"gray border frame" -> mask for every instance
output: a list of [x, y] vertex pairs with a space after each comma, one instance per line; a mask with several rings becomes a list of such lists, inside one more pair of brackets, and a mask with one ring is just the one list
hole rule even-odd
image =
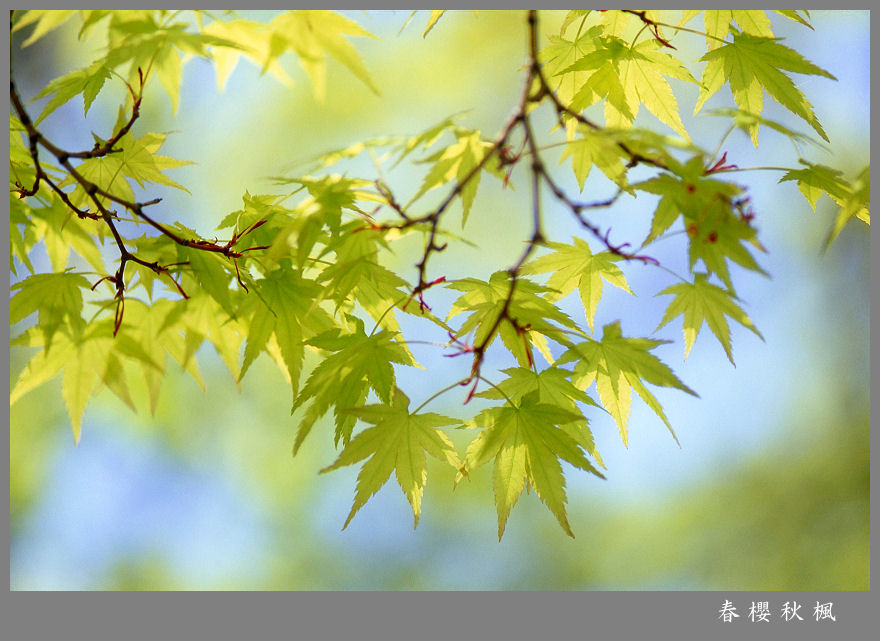
[[[790, 639], [800, 641], [834, 638], [847, 640], [868, 639], [878, 601], [870, 592], [768, 592], [764, 591], [684, 592], [408, 592], [182, 593], [144, 593], [6, 592], [0, 601], [0, 629], [5, 637], [16, 641], [58, 639], [73, 640], [138, 639], [248, 639], [301, 638], [311, 640], [360, 638], [448, 640], [453, 639], [644, 639]], [[770, 601], [772, 610], [787, 599], [803, 603], [804, 622], [783, 622], [776, 617], [769, 623], [750, 623], [746, 618], [751, 601]], [[833, 602], [837, 622], [816, 622], [810, 618], [813, 602]], [[873, 278], [871, 313], [880, 314], [877, 291], [880, 287], [880, 266], [871, 254], [871, 274]], [[725, 599], [733, 602], [741, 616], [733, 625], [720, 622], [718, 612]], [[415, 3], [383, 3], [383, 8], [410, 8], [427, 4], [422, 0]], [[521, 0], [493, 8], [526, 8]], [[871, 478], [872, 508], [878, 480]], [[541, 8], [571, 8], [556, 2]], [[870, 451], [876, 461], [878, 445], [874, 442]], [[2, 227], [9, 235], [8, 218], [3, 217]], [[8, 549], [9, 528], [2, 533]], [[712, 0], [701, 5], [728, 5]], [[871, 350], [872, 365], [879, 349]], [[2, 244], [4, 261], [9, 244]], [[871, 391], [875, 399], [876, 380]]]

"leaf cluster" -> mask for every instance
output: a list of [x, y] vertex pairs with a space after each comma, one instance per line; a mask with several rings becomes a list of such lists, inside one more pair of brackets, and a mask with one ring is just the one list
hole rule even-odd
[[[627, 446], [634, 391], [676, 437], [659, 398], [648, 386], [697, 395], [654, 351], [669, 340], [624, 334], [627, 319], [604, 322], [601, 338], [593, 330], [610, 285], [634, 296], [626, 274], [638, 265], [677, 279], [656, 294], [671, 297], [657, 329], [682, 316], [686, 358], [705, 322], [734, 363], [729, 317], [761, 338], [733, 289], [740, 270], [764, 274], [755, 254], [764, 251], [747, 183], [727, 179], [746, 172], [722, 151], [727, 134], [741, 128], [757, 147], [761, 127], [799, 146], [816, 141], [764, 116], [764, 93], [829, 141], [810, 102], [789, 74], [835, 78], [777, 39], [764, 11], [705, 11], [700, 29], [691, 22], [700, 12], [570, 11], [559, 17], [560, 29], [545, 33], [537, 11], [525, 12], [527, 64], [495, 71], [526, 77], [520, 99], [495, 136], [461, 125], [462, 115], [451, 116], [416, 133], [362, 141], [315, 157], [303, 173], [276, 177], [278, 193], [246, 194], [207, 236], [167, 218], [158, 198], [139, 202], [142, 192], [162, 188], [187, 189], [172, 177], [186, 162], [159, 153], [167, 136], [140, 129], [139, 114], [146, 87], [157, 82], [177, 111], [185, 62], [193, 56], [212, 62], [221, 91], [241, 58], [290, 83], [281, 59], [290, 52], [306, 70], [317, 100], [325, 99], [329, 57], [379, 95], [378, 88], [352, 40], [376, 37], [352, 20], [332, 11], [285, 11], [262, 23], [227, 13], [169, 11], [28, 11], [13, 13], [11, 31], [31, 30], [17, 55], [55, 29], [78, 23], [80, 40], [104, 43], [95, 60], [46, 84], [32, 99], [48, 99], [36, 118], [12, 82], [10, 129], [11, 307], [12, 345], [33, 351], [11, 390], [11, 403], [61, 373], [62, 393], [77, 442], [81, 436], [86, 405], [104, 388], [137, 410], [130, 380], [145, 381], [149, 410], [155, 410], [169, 361], [202, 384], [197, 361], [202, 347], [210, 343], [239, 383], [265, 352], [290, 386], [294, 454], [331, 413], [338, 458], [321, 472], [361, 464], [353, 504], [344, 526], [394, 474], [418, 525], [430, 454], [459, 483], [491, 463], [499, 539], [522, 492], [533, 489], [567, 534], [574, 535], [566, 513], [566, 468], [605, 478], [592, 430], [609, 414]], [[431, 260], [451, 243], [478, 240], [467, 234], [474, 217], [494, 216], [478, 194], [483, 173], [507, 188], [526, 188], [523, 210], [533, 230], [515, 264], [497, 266], [488, 278], [446, 279]], [[839, 170], [798, 156], [798, 166], [781, 168], [780, 182], [794, 181], [813, 209], [823, 193], [839, 206], [828, 243], [853, 219], [870, 223], [870, 165], [850, 180]], [[111, 129], [81, 150], [64, 149], [46, 137], [40, 127], [60, 107], [81, 96], [84, 115], [118, 83], [128, 92]], [[411, 348], [418, 343], [399, 322], [402, 314], [412, 316], [460, 373], [412, 410], [407, 384], [422, 374]], [[675, 90], [684, 84], [699, 85], [694, 114], [728, 85], [736, 106], [709, 114], [730, 121], [714, 152], [703, 148], [688, 134]], [[626, 198], [656, 199], [646, 238], [618, 241], [620, 231], [602, 227], [596, 214]], [[456, 391], [483, 404], [479, 413], [455, 417], [422, 411], [437, 396]], [[680, 276], [648, 254], [655, 242], [676, 238], [688, 272]], [[423, 248], [411, 274], [391, 268], [395, 250], [415, 242]], [[555, 239], [549, 213], [573, 217], [584, 234]], [[676, 45], [686, 39], [706, 48], [697, 61], [682, 59]], [[539, 110], [551, 116], [559, 127], [539, 136], [532, 117]], [[431, 11], [422, 37], [442, 31], [444, 11]], [[434, 287], [457, 295], [444, 315], [432, 297]], [[375, 160], [376, 176], [349, 169], [361, 155]], [[547, 160], [569, 163], [576, 194]], [[778, 14], [813, 29], [808, 12], [782, 11]], [[418, 186], [400, 185], [398, 167], [419, 173]], [[561, 307], [577, 291], [583, 317]], [[661, 122], [657, 130], [643, 127], [642, 107]], [[506, 366], [491, 373], [485, 356], [491, 351]], [[41, 269], [34, 253], [45, 250], [52, 270]], [[460, 230], [451, 231], [449, 211], [460, 213]], [[560, 207], [542, 208], [542, 193]]]

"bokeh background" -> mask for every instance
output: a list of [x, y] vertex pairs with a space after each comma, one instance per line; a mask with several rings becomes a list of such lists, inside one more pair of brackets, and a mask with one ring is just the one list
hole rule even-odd
[[[638, 398], [634, 402], [629, 449], [623, 447], [612, 418], [599, 412], [590, 420], [609, 478], [605, 481], [567, 470], [570, 521], [577, 538], [569, 539], [534, 494], [523, 496], [512, 513], [503, 542], [498, 542], [488, 466], [452, 492], [452, 474], [438, 466], [430, 469], [420, 525], [414, 532], [409, 505], [395, 483], [388, 483], [343, 532], [358, 466], [318, 477], [317, 471], [335, 459], [328, 422], [315, 429], [295, 459], [290, 452], [297, 424], [289, 414], [289, 392], [273, 363], [261, 356], [239, 388], [211, 348], [198, 354], [207, 392], [170, 366], [156, 415], [136, 414], [107, 393], [86, 410], [82, 441], [75, 448], [57, 380], [31, 393], [10, 409], [11, 589], [305, 589], [479, 589], [497, 590], [682, 589], [863, 590], [869, 588], [869, 242], [867, 228], [854, 222], [824, 255], [820, 249], [835, 212], [827, 197], [814, 214], [793, 183], [776, 184], [779, 172], [751, 172], [734, 178], [750, 186], [765, 254], [758, 258], [771, 277], [735, 271], [738, 294], [766, 341], [733, 326], [735, 369], [706, 327], [685, 363], [679, 320], [655, 332], [668, 299], [653, 296], [673, 281], [659, 270], [630, 264], [625, 272], [636, 298], [608, 287], [595, 326], [622, 318], [624, 334], [675, 340], [656, 351], [702, 398], [657, 389], [682, 448]], [[319, 105], [295, 59], [284, 60], [295, 85], [288, 87], [244, 61], [219, 93], [211, 64], [197, 58], [186, 63], [179, 112], [158, 91], [146, 94], [139, 131], [173, 131], [162, 153], [196, 162], [173, 173], [192, 195], [162, 192], [166, 216], [210, 235], [223, 215], [240, 208], [242, 193], [279, 193], [268, 176], [291, 175], [313, 155], [375, 136], [416, 133], [462, 109], [461, 124], [494, 136], [519, 93], [527, 32], [520, 12], [449, 12], [424, 39], [425, 11], [401, 32], [409, 12], [348, 13], [380, 39], [354, 41], [382, 94], [377, 97], [334, 61], [329, 63], [326, 101]], [[830, 153], [804, 147], [805, 157], [855, 173], [869, 160], [869, 13], [813, 11], [814, 30], [774, 17], [776, 35], [838, 78], [797, 77], [832, 140]], [[484, 277], [516, 260], [529, 224], [526, 182], [512, 191], [486, 176], [466, 232], [479, 246], [451, 250], [436, 258], [436, 275]], [[13, 72], [22, 94], [31, 97], [50, 79], [89, 62], [97, 44], [83, 51], [74, 22], [35, 45], [13, 53]], [[44, 123], [48, 136], [69, 147], [83, 147], [113, 119], [123, 88], [116, 87], [82, 119], [81, 103], [68, 104]], [[425, 371], [407, 375], [406, 391], [414, 401], [461, 377], [468, 363], [443, 358], [435, 347], [413, 348]], [[790, 142], [765, 129], [757, 152], [743, 133], [731, 135], [724, 147], [739, 167], [797, 163]], [[596, 215], [620, 239], [643, 239], [655, 201], [643, 195]], [[686, 126], [699, 144], [712, 150], [725, 130], [721, 118], [690, 117], [698, 88], [677, 83], [675, 88]], [[577, 229], [548, 196], [546, 216], [551, 235], [565, 242]], [[680, 274], [685, 271], [682, 240], [674, 237], [659, 244], [653, 254]], [[479, 409], [450, 392], [432, 403], [431, 410], [463, 417]], [[423, 166], [388, 176], [405, 196], [416, 192]], [[390, 264], [411, 279], [418, 243], [403, 247]], [[764, 114], [805, 132], [806, 125], [769, 103]], [[590, 177], [586, 189], [598, 199], [614, 193], [602, 177]], [[678, 55], [696, 61], [701, 39], [694, 35], [691, 52], [683, 38]], [[444, 312], [453, 297], [434, 289], [429, 301]], [[12, 381], [24, 365], [27, 353], [11, 352]], [[665, 130], [644, 108], [636, 124]], [[577, 186], [566, 164], [556, 173], [567, 189]], [[725, 88], [706, 107], [733, 106]], [[583, 320], [574, 296], [564, 309]], [[550, 130], [549, 114], [539, 115], [539, 130]], [[560, 19], [546, 15], [547, 31]]]

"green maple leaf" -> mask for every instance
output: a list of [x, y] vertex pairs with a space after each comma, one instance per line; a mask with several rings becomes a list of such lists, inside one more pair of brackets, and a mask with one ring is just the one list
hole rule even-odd
[[129, 63], [128, 82], [134, 87], [140, 85], [140, 74], [155, 73], [171, 102], [172, 112], [176, 113], [179, 105], [179, 97], [183, 74], [182, 54], [210, 58], [211, 54], [208, 47], [218, 47], [241, 48], [236, 42], [205, 33], [188, 32], [189, 25], [182, 22], [166, 23], [166, 18], [161, 12], [143, 11], [114, 11], [112, 15], [108, 32], [108, 52], [104, 60], [108, 67], [114, 68]]
[[360, 305], [381, 328], [392, 332], [399, 332], [401, 328], [396, 317], [398, 311], [425, 318], [449, 331], [449, 327], [427, 309], [412, 301], [411, 288], [406, 281], [379, 263], [379, 248], [389, 249], [382, 232], [361, 227], [353, 222], [343, 227], [339, 236], [327, 245], [322, 255], [332, 251], [335, 255], [333, 262], [322, 270], [316, 280], [323, 285], [322, 297], [335, 301], [337, 311], [344, 306], [350, 308], [353, 303]]
[[569, 26], [580, 17], [583, 21], [590, 12], [590, 10], [568, 10], [565, 16], [560, 27], [559, 35], [563, 37]]
[[[809, 10], [776, 10], [776, 12], [791, 20], [798, 22], [811, 29], [814, 29], [807, 19], [809, 16]], [[804, 17], [800, 15], [799, 11], [803, 13]]]
[[732, 261], [748, 269], [765, 274], [745, 245], [749, 243], [763, 250], [756, 237], [756, 230], [735, 209], [734, 201], [744, 191], [738, 186], [705, 176], [705, 169], [702, 157], [696, 157], [676, 169], [679, 175], [664, 174], [633, 186], [637, 189], [662, 196], [654, 213], [651, 230], [642, 246], [646, 245], [662, 235], [682, 214], [689, 240], [689, 265], [692, 270], [698, 260], [702, 260], [707, 270], [718, 275], [729, 290], [733, 291], [727, 261]]
[[326, 90], [326, 58], [328, 54], [342, 64], [375, 93], [379, 93], [356, 49], [346, 40], [345, 36], [376, 37], [356, 23], [333, 11], [321, 10], [287, 11], [277, 17], [268, 25], [271, 32], [268, 54], [264, 62], [263, 71], [267, 70], [285, 51], [292, 50], [299, 56], [299, 61], [310, 77], [318, 101], [323, 101]]
[[29, 254], [34, 246], [38, 241], [35, 231], [35, 225], [32, 219], [33, 214], [31, 208], [21, 199], [11, 193], [9, 202], [10, 222], [10, 271], [18, 277], [15, 258], [27, 267], [28, 271], [32, 274], [36, 271], [29, 258]]
[[[488, 150], [492, 147], [492, 143], [482, 139], [479, 132], [461, 129], [456, 131], [457, 141], [418, 162], [433, 163], [431, 169], [424, 178], [418, 191], [404, 207], [408, 207], [430, 190], [448, 183], [453, 180], [462, 183], [483, 159]], [[497, 158], [492, 158], [484, 165], [482, 170], [472, 177], [461, 191], [462, 213], [462, 228], [465, 225], [476, 195], [482, 171], [489, 171], [499, 177], [503, 177], [503, 173], [498, 165]]]
[[134, 179], [141, 188], [146, 183], [166, 185], [190, 193], [187, 189], [166, 176], [164, 170], [195, 164], [190, 161], [180, 160], [155, 153], [164, 145], [167, 134], [148, 133], [138, 138], [128, 135], [115, 147], [121, 149], [121, 153], [109, 155], [102, 160], [108, 161], [110, 167], [118, 166], [118, 170], [121, 174]]
[[110, 72], [103, 60], [97, 60], [84, 69], [76, 70], [53, 80], [33, 98], [37, 100], [50, 94], [54, 94], [44, 107], [40, 115], [34, 123], [38, 124], [60, 106], [66, 103], [76, 96], [82, 93], [84, 106], [84, 115], [88, 114], [89, 108], [101, 90], [105, 82], [110, 76]]
[[[731, 33], [733, 20], [737, 24], [742, 32], [754, 36], [774, 38], [770, 21], [764, 10], [706, 10], [704, 14], [704, 23], [706, 34], [706, 46], [711, 50], [723, 45], [727, 37]], [[688, 12], [688, 20], [699, 11]]]
[[[599, 407], [593, 399], [571, 382], [571, 372], [557, 367], [550, 367], [537, 372], [532, 369], [518, 367], [501, 370], [508, 376], [496, 386], [491, 387], [475, 395], [483, 398], [519, 400], [533, 392], [537, 392], [539, 402], [560, 407], [575, 413], [581, 413], [577, 403]], [[601, 465], [604, 466], [597, 450], [586, 418], [559, 425], [570, 436]]]
[[82, 418], [89, 399], [105, 386], [133, 408], [124, 368], [120, 365], [122, 358], [138, 360], [153, 367], [157, 367], [137, 344], [113, 338], [113, 321], [93, 321], [83, 332], [74, 337], [60, 332], [54, 337], [52, 351], [48, 350], [46, 342], [34, 328], [14, 339], [13, 344], [34, 347], [45, 347], [35, 354], [21, 372], [10, 394], [10, 407], [24, 395], [52, 379], [63, 369], [62, 386], [62, 396], [71, 421], [75, 443], [79, 442], [82, 432]]
[[125, 298], [124, 319], [115, 340], [126, 348], [126, 353], [138, 355], [144, 380], [147, 386], [151, 412], [155, 413], [158, 404], [162, 383], [166, 376], [165, 369], [167, 357], [171, 356], [195, 381], [204, 390], [205, 386], [200, 374], [197, 362], [192, 349], [188, 348], [186, 337], [179, 332], [176, 326], [177, 315], [184, 313], [186, 301], [163, 299], [155, 300], [149, 305], [135, 298]]
[[669, 305], [657, 329], [661, 328], [677, 316], [683, 315], [683, 329], [685, 341], [685, 357], [686, 359], [699, 333], [704, 321], [722, 344], [729, 360], [734, 364], [729, 328], [725, 316], [729, 316], [753, 332], [763, 340], [763, 337], [743, 310], [734, 302], [735, 298], [730, 292], [708, 282], [708, 274], [696, 273], [694, 283], [685, 282], [673, 285], [661, 291], [658, 295], [674, 295], [675, 297]]
[[445, 10], [431, 10], [428, 22], [425, 30], [423, 33], [423, 38], [427, 36], [427, 35], [436, 24], [439, 19], [445, 12]]
[[[84, 160], [77, 168], [78, 173], [91, 182], [114, 195], [130, 202], [135, 202], [134, 193], [127, 179], [133, 179], [142, 189], [146, 183], [160, 184], [176, 188], [189, 193], [187, 189], [164, 174], [165, 170], [192, 164], [192, 162], [180, 160], [156, 153], [164, 143], [166, 134], [148, 133], [138, 138], [129, 133], [113, 147], [120, 151], [101, 157]], [[76, 188], [71, 196], [71, 200], [79, 206], [87, 208], [94, 207], [92, 200], [73, 177], [68, 177], [61, 185], [76, 184]], [[108, 207], [113, 208], [106, 198], [98, 196]], [[114, 130], [119, 128], [123, 116], [120, 110], [120, 117]]]
[[850, 219], [855, 217], [870, 225], [870, 165], [866, 166], [851, 183], [844, 178], [841, 171], [819, 164], [814, 164], [802, 159], [798, 160], [805, 168], [799, 169], [791, 169], [783, 175], [779, 182], [788, 181], [796, 181], [799, 189], [815, 212], [817, 202], [823, 194], [827, 194], [840, 208], [825, 243], [826, 249]]
[[550, 44], [539, 52], [539, 59], [543, 62], [545, 75], [562, 103], [568, 105], [593, 72], [585, 71], [569, 70], [572, 64], [586, 55], [597, 50], [600, 44], [599, 38], [605, 31], [598, 24], [583, 32], [579, 31], [571, 41], [561, 36], [548, 36]]
[[697, 220], [689, 223], [689, 267], [692, 271], [698, 260], [702, 260], [708, 272], [717, 274], [731, 292], [734, 290], [728, 267], [728, 261], [732, 261], [750, 270], [766, 275], [765, 271], [759, 266], [744, 243], [750, 243], [761, 251], [765, 251], [762, 245], [758, 242], [756, 229], [745, 220], [732, 211], [729, 204], [722, 201], [718, 201], [702, 211]]
[[399, 154], [393, 166], [397, 166], [404, 158], [417, 149], [426, 150], [432, 146], [447, 130], [454, 130], [456, 126], [454, 121], [457, 116], [454, 115], [434, 125], [414, 136], [409, 137], [397, 146], [396, 150]]
[[850, 220], [855, 217], [870, 225], [870, 165], [867, 165], [857, 176], [850, 187], [850, 191], [840, 204], [840, 208], [825, 243], [826, 249]]
[[381, 234], [377, 231], [350, 226], [342, 231], [339, 237], [329, 243], [323, 253], [334, 252], [335, 258], [331, 264], [323, 269], [317, 279], [324, 287], [324, 297], [334, 301], [338, 309], [347, 299], [352, 298], [370, 308], [370, 313], [376, 317], [402, 298], [407, 298], [400, 288], [408, 288], [406, 281], [379, 264], [378, 248], [387, 246]]
[[102, 223], [95, 221], [77, 220], [75, 223], [71, 221], [72, 213], [62, 201], [54, 195], [44, 199], [49, 201], [48, 206], [32, 208], [22, 204], [29, 217], [28, 223], [32, 230], [35, 242], [41, 240], [44, 244], [54, 270], [60, 272], [66, 269], [71, 249], [84, 258], [99, 273], [107, 273], [95, 237]]
[[[824, 140], [828, 141], [828, 137], [814, 113], [811, 104], [784, 71], [810, 75], [820, 75], [836, 81], [830, 73], [811, 63], [798, 53], [772, 38], [755, 36], [744, 33], [734, 33], [734, 40], [707, 53], [700, 60], [708, 61], [701, 79], [702, 88], [694, 110], [696, 114], [703, 104], [727, 82], [738, 107], [752, 114], [761, 115], [763, 108], [763, 91], [765, 90], [780, 104], [809, 123]], [[750, 131], [753, 143], [758, 146], [756, 123]]]
[[[231, 261], [218, 253], [205, 251], [192, 247], [178, 246], [178, 258], [176, 262], [188, 264], [188, 269], [184, 272], [183, 285], [184, 289], [198, 290], [202, 289], [218, 302], [225, 312], [230, 316], [236, 316], [238, 306], [234, 303], [230, 283], [233, 278], [234, 267]], [[195, 233], [190, 233], [188, 237], [196, 237]]]
[[10, 290], [18, 292], [10, 299], [10, 325], [17, 323], [34, 313], [38, 314], [38, 325], [43, 336], [47, 351], [52, 342], [53, 337], [60, 329], [71, 335], [79, 334], [87, 324], [81, 316], [83, 305], [82, 290], [91, 288], [90, 283], [83, 275], [66, 271], [58, 273], [35, 274], [13, 285]]
[[524, 265], [522, 269], [522, 274], [552, 273], [546, 286], [555, 291], [547, 294], [546, 298], [552, 301], [559, 300], [578, 288], [589, 326], [592, 332], [595, 314], [602, 295], [603, 279], [612, 285], [632, 294], [623, 273], [614, 262], [620, 258], [609, 252], [602, 252], [593, 254], [588, 243], [580, 238], [573, 237], [573, 245], [553, 242], [546, 243], [554, 252], [538, 258]]
[[461, 466], [455, 447], [446, 435], [436, 428], [460, 423], [460, 420], [432, 413], [409, 413], [409, 399], [399, 388], [395, 388], [390, 404], [374, 405], [342, 410], [346, 414], [375, 425], [359, 433], [350, 440], [334, 463], [319, 472], [324, 473], [368, 459], [359, 472], [355, 498], [350, 512], [343, 527], [345, 529], [359, 510], [387, 481], [393, 471], [412, 508], [415, 528], [420, 518], [422, 497], [427, 478], [426, 453], [446, 462], [458, 470]]
[[[166, 329], [171, 322], [178, 321], [185, 329], [185, 336], [188, 359], [193, 357], [206, 339], [210, 341], [235, 379], [239, 382], [242, 375], [240, 365], [240, 347], [245, 335], [249, 335], [248, 331], [242, 327], [241, 323], [227, 315], [212, 296], [199, 293], [190, 297], [180, 309], [180, 317], [170, 314], [166, 318]], [[254, 331], [252, 322], [250, 332]]]
[[[505, 301], [510, 290], [510, 276], [506, 271], [494, 272], [488, 282], [472, 278], [447, 283], [445, 287], [466, 292], [453, 303], [446, 321], [461, 313], [472, 312], [455, 334], [462, 336], [475, 329], [474, 344], [489, 346], [499, 333], [504, 344], [522, 366], [529, 367], [532, 362], [531, 345], [536, 346], [548, 360], [552, 361], [544, 336], [558, 341], [565, 341], [563, 327], [579, 332], [577, 325], [564, 313], [541, 295], [553, 291], [521, 278], [517, 280], [514, 295], [506, 309], [507, 317], [496, 327], [496, 320], [505, 308]], [[517, 323], [510, 322], [512, 317]]]
[[567, 534], [573, 536], [565, 511], [565, 481], [560, 463], [560, 458], [578, 468], [604, 478], [585, 456], [579, 443], [560, 427], [566, 424], [585, 420], [581, 414], [539, 401], [538, 392], [531, 392], [513, 405], [509, 404], [484, 410], [468, 424], [473, 427], [483, 427], [482, 431], [467, 449], [465, 467], [471, 471], [494, 459], [493, 482], [498, 519], [499, 541], [503, 535], [509, 514], [528, 482], [551, 511]]
[[345, 414], [342, 410], [363, 405], [369, 390], [375, 391], [381, 401], [390, 403], [395, 378], [392, 363], [415, 365], [406, 348], [394, 340], [396, 335], [385, 330], [369, 336], [365, 333], [362, 320], [351, 317], [355, 325], [355, 333], [341, 334], [337, 327], [305, 342], [315, 347], [335, 352], [326, 358], [314, 369], [293, 404], [292, 412], [310, 402], [301, 423], [294, 445], [294, 455], [317, 420], [327, 412], [330, 407], [335, 407], [336, 427], [335, 440], [348, 443], [355, 420], [354, 416]]
[[322, 288], [311, 279], [303, 278], [300, 272], [282, 268], [274, 271], [255, 283], [260, 297], [259, 302], [254, 302], [254, 311], [250, 321], [247, 340], [239, 380], [241, 380], [256, 357], [267, 348], [269, 339], [274, 335], [279, 347], [295, 399], [304, 355], [304, 340], [332, 329], [334, 324], [328, 313], [318, 305]]
[[605, 131], [595, 131], [582, 126], [578, 130], [579, 136], [568, 141], [561, 155], [561, 162], [570, 157], [572, 166], [582, 193], [585, 181], [594, 165], [600, 169], [607, 177], [623, 189], [627, 185], [626, 170], [623, 161], [625, 156], [623, 151], [614, 136], [607, 135]]
[[828, 151], [827, 147], [814, 138], [797, 131], [795, 131], [777, 122], [748, 112], [741, 109], [716, 109], [706, 112], [706, 115], [715, 116], [722, 116], [731, 118], [735, 126], [747, 133], [761, 125], [766, 126], [786, 136], [797, 146], [797, 143], [808, 143], [813, 146]]
[[28, 10], [21, 17], [16, 20], [14, 25], [11, 30], [12, 33], [32, 24], [37, 24], [29, 37], [22, 43], [21, 47], [26, 47], [62, 25], [74, 15], [75, 11], [71, 10]]
[[693, 395], [698, 395], [678, 379], [671, 369], [649, 351], [669, 341], [622, 337], [619, 321], [604, 326], [602, 341], [591, 340], [572, 346], [557, 360], [557, 364], [575, 362], [572, 379], [575, 385], [585, 390], [595, 381], [601, 404], [605, 407], [617, 423], [624, 445], [628, 445], [628, 434], [627, 425], [630, 413], [633, 389], [654, 412], [661, 418], [677, 441], [674, 433], [657, 399], [649, 392], [644, 383], [666, 387], [673, 387]]
[[696, 84], [696, 80], [678, 60], [658, 49], [663, 45], [652, 39], [631, 46], [619, 38], [607, 35], [602, 40], [602, 46], [577, 61], [564, 71], [591, 71], [590, 76], [572, 99], [571, 108], [580, 111], [604, 98], [606, 121], [611, 127], [627, 127], [634, 121], [641, 103], [662, 122], [672, 128], [686, 140], [690, 139], [681, 121], [677, 101], [665, 77], [675, 78]]
[[254, 21], [238, 19], [226, 22], [218, 19], [203, 28], [203, 33], [234, 43], [234, 47], [214, 45], [211, 49], [218, 89], [224, 90], [229, 77], [243, 54], [262, 69], [264, 74], [267, 70], [286, 85], [291, 85], [292, 81], [276, 56], [270, 57], [271, 40], [273, 32], [267, 29], [265, 25]]

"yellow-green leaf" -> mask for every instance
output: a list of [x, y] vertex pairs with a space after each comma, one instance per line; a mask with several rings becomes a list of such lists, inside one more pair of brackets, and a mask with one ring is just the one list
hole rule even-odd
[[553, 242], [546, 243], [554, 252], [538, 258], [523, 266], [522, 274], [552, 273], [546, 286], [554, 291], [547, 294], [548, 300], [554, 301], [566, 296], [576, 288], [579, 292], [589, 326], [592, 332], [594, 318], [603, 290], [603, 280], [633, 295], [621, 270], [615, 263], [618, 258], [607, 251], [593, 254], [588, 243], [582, 239], [573, 236], [573, 245]]
[[567, 424], [584, 422], [581, 414], [553, 405], [541, 403], [537, 392], [530, 392], [513, 405], [509, 404], [484, 410], [470, 422], [468, 426], [484, 428], [467, 449], [465, 466], [471, 471], [494, 459], [493, 482], [498, 519], [499, 541], [503, 535], [510, 512], [528, 481], [568, 535], [574, 537], [566, 515], [565, 481], [560, 463], [560, 458], [578, 468], [604, 478], [585, 456], [580, 444], [561, 427]]
[[374, 425], [351, 439], [333, 464], [320, 471], [324, 473], [370, 458], [363, 466], [359, 475], [354, 502], [343, 528], [347, 527], [356, 513], [386, 483], [392, 471], [412, 507], [415, 528], [420, 518], [422, 497], [427, 478], [426, 453], [449, 464], [457, 470], [461, 467], [457, 452], [448, 437], [436, 428], [459, 423], [456, 419], [432, 413], [409, 413], [409, 399], [399, 388], [395, 388], [391, 403], [346, 409], [344, 412]]
[[664, 326], [677, 316], [683, 315], [683, 330], [685, 341], [685, 357], [686, 359], [705, 321], [722, 345], [729, 360], [734, 364], [729, 326], [724, 316], [728, 316], [750, 330], [763, 340], [762, 336], [745, 312], [734, 302], [735, 298], [730, 292], [708, 282], [708, 274], [696, 273], [694, 283], [683, 282], [664, 289], [657, 295], [674, 295], [657, 329]]
[[627, 426], [631, 405], [631, 392], [633, 388], [663, 421], [674, 437], [676, 437], [657, 400], [645, 387], [643, 382], [665, 387], [673, 387], [697, 397], [695, 392], [680, 381], [670, 368], [649, 351], [669, 341], [622, 337], [619, 321], [604, 326], [602, 341], [591, 340], [572, 346], [557, 360], [557, 364], [575, 362], [572, 381], [581, 389], [587, 389], [595, 380], [602, 405], [612, 414], [618, 426], [624, 445], [628, 445], [628, 431]]

